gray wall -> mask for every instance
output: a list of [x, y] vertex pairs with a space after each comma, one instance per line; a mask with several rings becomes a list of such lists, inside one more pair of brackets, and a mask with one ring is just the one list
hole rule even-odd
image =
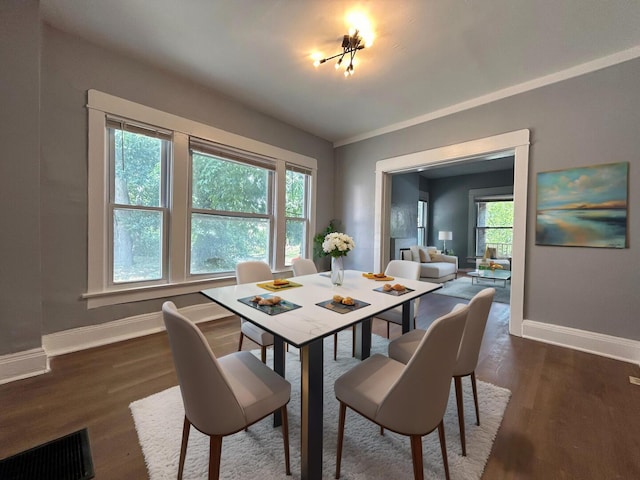
[[[0, 310], [0, 355], [41, 346], [41, 335], [159, 310], [163, 299], [126, 304], [89, 310], [81, 297], [87, 286], [87, 89], [95, 89], [318, 159], [318, 205], [316, 221], [323, 228], [334, 215], [333, 191], [334, 155], [331, 143], [248, 108], [214, 91], [135, 59], [104, 49], [40, 23], [38, 2], [0, 2], [0, 56], [3, 106], [0, 110], [2, 145], [0, 188], [4, 207], [2, 211]], [[205, 302], [198, 293], [174, 298], [178, 306]]]
[[[640, 341], [640, 323], [636, 320], [640, 307], [640, 297], [637, 293], [640, 282], [640, 250], [638, 243], [640, 225], [635, 207], [640, 204], [639, 134], [640, 127], [640, 60], [636, 59], [618, 65], [395, 132], [340, 147], [336, 151], [336, 181], [337, 215], [344, 221], [346, 232], [354, 237], [359, 247], [348, 257], [347, 267], [370, 271], [373, 265], [373, 245], [374, 217], [361, 212], [371, 211], [374, 201], [375, 161], [522, 129], [531, 129], [527, 221], [524, 319], [569, 327]], [[536, 173], [547, 171], [609, 162], [630, 162], [629, 197], [629, 248], [624, 250], [535, 246], [535, 215]]]
[[0, 244], [0, 355], [40, 347], [41, 343], [42, 318], [40, 270], [41, 249], [40, 222], [40, 156], [39, 134], [40, 104], [39, 91], [40, 69], [40, 21], [37, 1], [16, 1], [0, 1], [0, 147], [0, 223], [1, 227]]

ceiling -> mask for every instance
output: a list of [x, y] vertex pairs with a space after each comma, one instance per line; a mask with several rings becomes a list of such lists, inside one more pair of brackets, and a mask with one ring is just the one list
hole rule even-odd
[[[177, 73], [216, 90], [252, 108], [339, 145], [408, 124], [484, 96], [615, 54], [615, 59], [640, 57], [640, 0], [374, 0], [358, 2], [339, 0], [40, 0], [43, 20], [55, 27]], [[355, 75], [347, 79], [329, 63], [314, 68], [310, 55], [317, 50], [328, 56], [339, 52], [342, 37], [348, 30], [344, 15], [355, 8], [368, 15], [376, 35], [373, 47], [358, 51]]]

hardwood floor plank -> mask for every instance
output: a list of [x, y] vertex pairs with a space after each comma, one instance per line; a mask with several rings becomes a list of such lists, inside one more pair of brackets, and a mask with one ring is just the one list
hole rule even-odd
[[[639, 366], [508, 335], [509, 305], [493, 303], [476, 371], [477, 378], [510, 389], [512, 394], [483, 476], [485, 480], [512, 479], [640, 479], [640, 414], [640, 387], [629, 383], [628, 376], [640, 376]], [[52, 358], [50, 373], [0, 386], [0, 459], [88, 426], [96, 478], [147, 478], [146, 468], [129, 408], [131, 402], [176, 385], [177, 381], [166, 334], [161, 333]], [[240, 323], [235, 316], [199, 325], [217, 356], [233, 352], [237, 347]], [[419, 328], [427, 328], [431, 322], [465, 300], [439, 295], [429, 295], [421, 302], [417, 322]], [[386, 322], [374, 321], [373, 333], [386, 337]], [[399, 325], [391, 325], [391, 338], [401, 335]], [[249, 350], [257, 347], [247, 339], [242, 348]]]

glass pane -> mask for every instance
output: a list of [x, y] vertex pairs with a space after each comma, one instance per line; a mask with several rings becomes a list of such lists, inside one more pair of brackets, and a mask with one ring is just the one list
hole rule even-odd
[[113, 283], [162, 279], [162, 235], [163, 225], [162, 212], [156, 211], [121, 209], [115, 209], [113, 221]]
[[269, 262], [269, 246], [270, 223], [268, 219], [242, 218], [197, 214], [193, 214], [191, 225], [191, 255], [190, 274], [216, 273], [234, 271], [237, 263], [241, 261], [258, 260]]
[[286, 210], [285, 215], [288, 217], [292, 217], [305, 218], [305, 194], [306, 176], [305, 174], [287, 170], [286, 175]]
[[477, 227], [513, 227], [513, 201], [507, 201], [503, 202], [477, 202]]
[[113, 132], [115, 141], [112, 146], [114, 150], [111, 156], [114, 162], [114, 183], [112, 187], [111, 197], [114, 203], [124, 205], [151, 206], [161, 206], [162, 198], [161, 191], [162, 167], [163, 147], [163, 143], [168, 143], [167, 141], [147, 136], [142, 134], [129, 132], [118, 129], [109, 129]]
[[306, 221], [302, 220], [297, 220], [287, 219], [286, 224], [286, 235], [285, 258], [285, 265], [291, 265], [293, 258], [305, 256]]
[[269, 214], [269, 192], [270, 172], [265, 169], [226, 160], [192, 151], [192, 208], [261, 214]]

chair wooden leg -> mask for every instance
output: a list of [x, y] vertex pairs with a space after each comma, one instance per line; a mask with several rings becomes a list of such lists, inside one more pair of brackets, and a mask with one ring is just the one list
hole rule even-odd
[[346, 412], [346, 404], [340, 401], [339, 420], [337, 446], [336, 472], [335, 476], [336, 480], [340, 478], [341, 459], [342, 454], [343, 442]]
[[261, 346], [261, 361], [266, 364], [266, 356], [267, 352], [266, 350], [266, 346]]
[[422, 437], [418, 435], [411, 435], [410, 437], [414, 477], [415, 480], [424, 480], [422, 446]]
[[284, 445], [285, 461], [285, 465], [286, 475], [291, 475], [290, 464], [289, 440], [288, 423], [288, 419], [287, 408], [285, 404], [281, 409], [282, 425], [282, 432]]
[[333, 354], [334, 361], [337, 360], [337, 351], [338, 337], [336, 332], [334, 335], [334, 356]]
[[219, 480], [220, 467], [222, 444], [222, 436], [216, 435], [212, 435], [210, 438], [210, 448], [209, 471], [209, 480]]
[[477, 420], [476, 425], [478, 426], [480, 425], [479, 414], [479, 408], [478, 401], [477, 388], [475, 375], [475, 371], [474, 370], [471, 374], [472, 389], [473, 391], [474, 401], [476, 413], [476, 418]]
[[242, 347], [244, 335], [241, 331], [239, 340], [238, 351], [241, 351], [242, 349]]
[[461, 376], [454, 376], [454, 381], [457, 407], [459, 424], [460, 436], [462, 451], [462, 455], [466, 457], [466, 448], [465, 427], [464, 414], [463, 395], [461, 381]]
[[444, 422], [442, 419], [438, 426], [439, 437], [441, 446], [441, 450], [442, 454], [446, 480], [450, 480], [448, 461], [446, 446], [444, 426]]
[[181, 447], [179, 461], [178, 480], [181, 480], [183, 475], [184, 466], [186, 454], [189, 435], [190, 429], [190, 423], [186, 416], [185, 416], [183, 425], [183, 429]]
[[387, 322], [387, 338], [390, 339], [390, 322]]

